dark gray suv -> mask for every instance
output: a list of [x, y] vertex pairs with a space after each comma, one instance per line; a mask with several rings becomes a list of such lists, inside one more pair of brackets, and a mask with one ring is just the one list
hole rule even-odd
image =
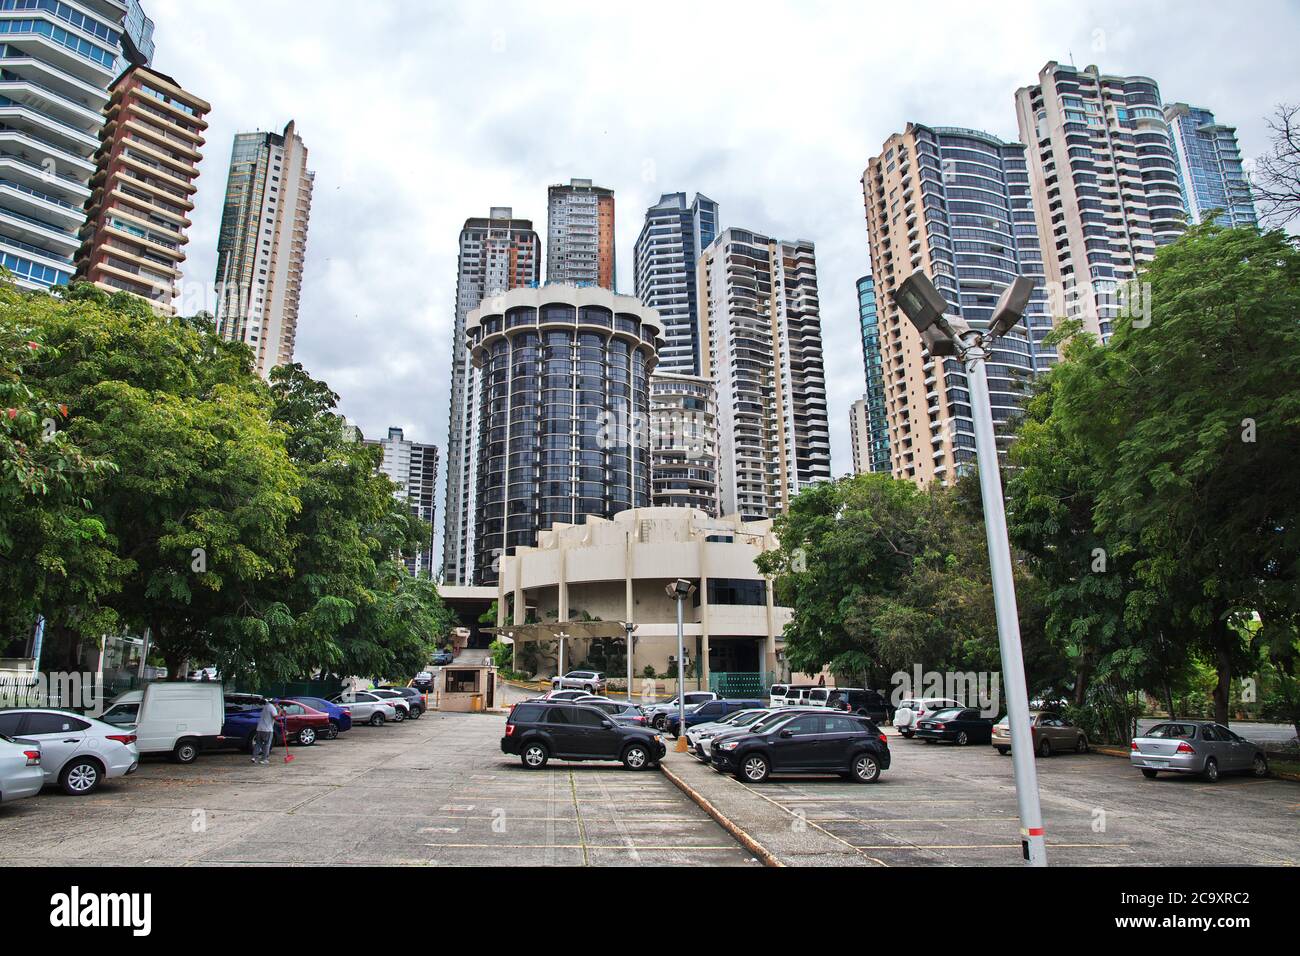
[[503, 753], [519, 756], [525, 768], [537, 770], [543, 768], [549, 759], [621, 761], [628, 770], [640, 770], [656, 765], [665, 755], [666, 747], [657, 733], [638, 727], [619, 724], [611, 717], [595, 707], [576, 703], [543, 701], [521, 702], [512, 707], [500, 745]]

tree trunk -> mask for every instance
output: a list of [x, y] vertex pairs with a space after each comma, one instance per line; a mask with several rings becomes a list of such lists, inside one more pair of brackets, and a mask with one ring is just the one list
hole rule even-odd
[[1213, 643], [1217, 676], [1217, 680], [1213, 696], [1214, 703], [1215, 721], [1226, 726], [1229, 719], [1229, 697], [1232, 673], [1229, 628], [1227, 620], [1220, 616], [1215, 623], [1213, 631]]
[[1090, 684], [1090, 667], [1081, 664], [1076, 673], [1076, 677], [1074, 697], [1074, 703], [1076, 707], [1082, 707], [1085, 703], [1087, 694]]

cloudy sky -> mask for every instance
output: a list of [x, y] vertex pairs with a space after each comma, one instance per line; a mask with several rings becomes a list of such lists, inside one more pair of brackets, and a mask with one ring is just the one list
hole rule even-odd
[[1206, 106], [1237, 127], [1247, 158], [1267, 147], [1264, 118], [1278, 101], [1300, 102], [1300, 3], [1000, 3], [729, 2], [444, 2], [436, 0], [256, 0], [144, 0], [157, 25], [155, 66], [214, 104], [187, 267], [187, 283], [210, 284], [231, 140], [235, 132], [298, 124], [317, 175], [296, 357], [342, 396], [342, 410], [371, 437], [400, 424], [410, 437], [445, 447], [458, 231], [466, 218], [508, 205], [544, 233], [546, 186], [579, 176], [616, 190], [619, 292], [632, 292], [632, 248], [646, 208], [664, 192], [701, 192], [720, 203], [723, 225], [816, 241], [836, 475], [849, 471], [848, 406], [864, 389], [854, 281], [870, 268], [859, 179], [868, 158], [909, 121], [983, 129], [1011, 140], [1017, 137], [1012, 95], [1052, 59], [1156, 78], [1165, 99]]

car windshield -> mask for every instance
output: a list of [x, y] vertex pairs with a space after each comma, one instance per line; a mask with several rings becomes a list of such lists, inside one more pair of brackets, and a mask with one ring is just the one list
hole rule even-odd
[[755, 710], [751, 711], [743, 711], [728, 718], [728, 722], [735, 726], [742, 727], [751, 725], [768, 714], [769, 712], [765, 710]]
[[931, 714], [932, 717], [936, 718], [953, 718], [960, 714], [961, 710], [960, 708], [944, 708]]
[[789, 712], [784, 712], [778, 711], [754, 722], [750, 726], [750, 730], [754, 732], [760, 732], [767, 729], [790, 716]]
[[139, 704], [121, 704], [109, 709], [101, 718], [104, 722], [116, 725], [122, 725], [136, 722], [139, 710]]

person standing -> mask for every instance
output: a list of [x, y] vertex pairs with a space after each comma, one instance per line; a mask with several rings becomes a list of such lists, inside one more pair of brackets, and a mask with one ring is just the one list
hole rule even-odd
[[263, 705], [256, 728], [252, 758], [253, 763], [269, 764], [269, 756], [272, 748], [277, 712], [275, 705], [268, 698]]

